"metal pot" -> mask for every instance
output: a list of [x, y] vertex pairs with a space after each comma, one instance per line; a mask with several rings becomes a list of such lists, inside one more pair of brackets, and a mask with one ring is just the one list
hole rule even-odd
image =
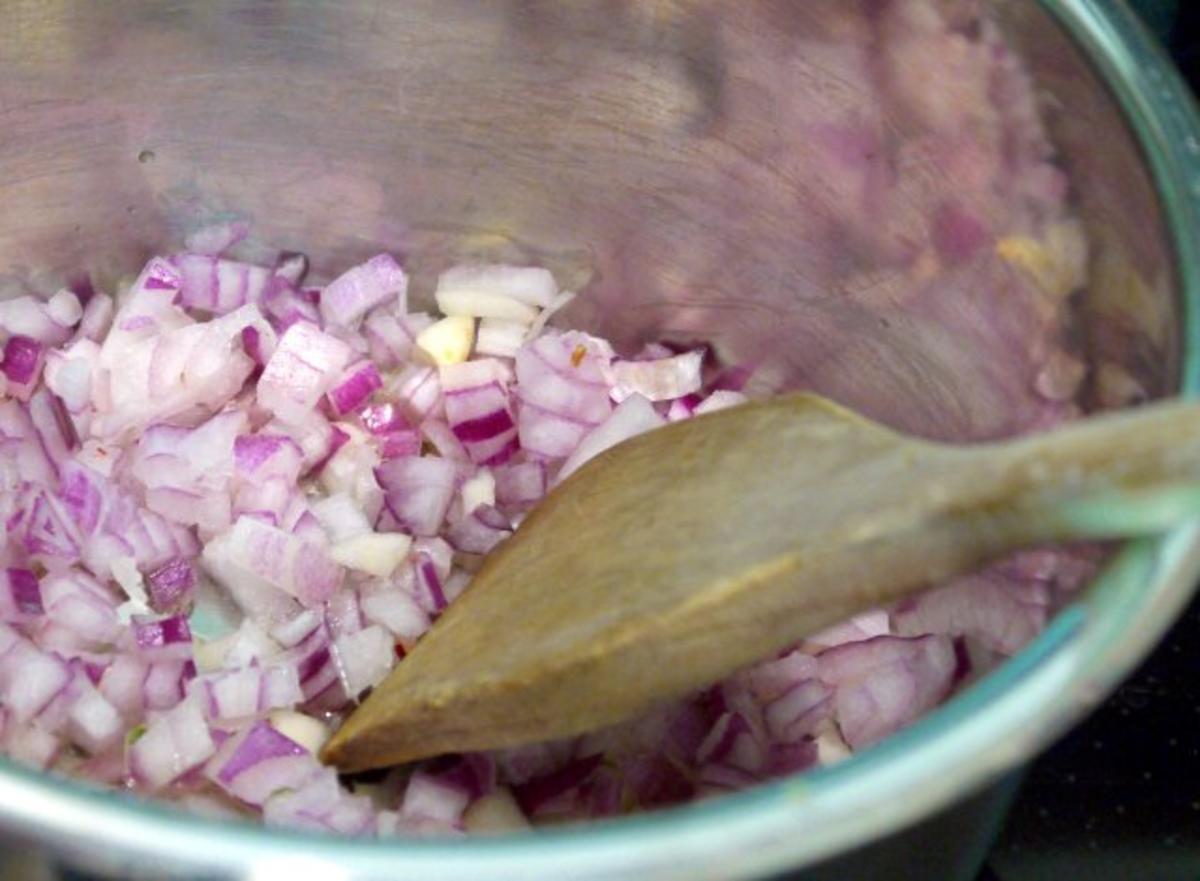
[[[0, 290], [49, 289], [84, 272], [105, 284], [203, 221], [231, 212], [254, 221], [250, 250], [305, 249], [324, 273], [385, 248], [412, 256], [418, 282], [464, 256], [538, 261], [588, 292], [572, 319], [622, 339], [665, 329], [713, 338], [734, 356], [752, 353], [781, 385], [796, 378], [795, 341], [810, 338], [815, 317], [851, 330], [887, 369], [880, 377], [920, 420], [941, 418], [921, 403], [931, 387], [952, 396], [971, 429], [973, 391], [920, 360], [923, 328], [891, 326], [842, 307], [805, 281], [806, 261], [827, 259], [786, 222], [808, 196], [766, 159], [776, 107], [796, 99], [771, 67], [771, 40], [839, 40], [806, 2], [447, 0], [308, 2], [136, 0], [12, 0], [0, 36]], [[1200, 530], [1190, 527], [1124, 549], [1083, 599], [1064, 610], [1029, 648], [924, 721], [842, 765], [700, 804], [628, 819], [493, 840], [369, 842], [323, 839], [197, 818], [0, 763], [0, 826], [29, 856], [116, 878], [488, 879], [753, 878], [806, 867], [910, 826], [1017, 768], [1095, 705], [1152, 646], [1188, 599], [1200, 562]], [[1199, 390], [1200, 121], [1175, 73], [1120, 0], [996, 0], [996, 12], [1052, 103], [1050, 123], [1095, 248], [1090, 285], [1081, 307], [1094, 367], [1116, 367], [1149, 394]], [[803, 88], [831, 100], [847, 100], [815, 64]]]

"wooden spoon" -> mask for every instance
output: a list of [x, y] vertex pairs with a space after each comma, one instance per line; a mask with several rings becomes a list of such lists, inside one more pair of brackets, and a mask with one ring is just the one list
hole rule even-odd
[[677, 423], [625, 442], [596, 458], [555, 489], [487, 559], [465, 593], [341, 727], [323, 749], [323, 760], [354, 772], [451, 752], [497, 748], [577, 734], [620, 721], [659, 702], [705, 686], [852, 614], [887, 603], [1016, 549], [1081, 538], [1112, 538], [1157, 532], [1200, 513], [1200, 403], [1170, 402], [1098, 417], [1040, 436], [975, 446], [940, 445], [900, 435], [814, 395], [791, 394]]

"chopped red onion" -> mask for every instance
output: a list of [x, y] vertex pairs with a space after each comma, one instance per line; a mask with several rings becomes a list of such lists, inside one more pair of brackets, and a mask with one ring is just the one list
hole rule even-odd
[[362, 426], [370, 433], [374, 435], [386, 435], [409, 427], [399, 407], [389, 401], [364, 407], [359, 416]]
[[151, 608], [160, 613], [165, 614], [182, 611], [190, 605], [196, 584], [196, 575], [195, 568], [191, 560], [181, 557], [175, 557], [149, 572], [146, 577], [147, 591]]
[[511, 371], [495, 359], [483, 359], [456, 365], [443, 366], [440, 371], [446, 417], [451, 428], [472, 461], [482, 465], [499, 465], [511, 458], [517, 451], [517, 428], [509, 400], [507, 385], [511, 378]]
[[520, 446], [527, 452], [549, 459], [566, 458], [589, 431], [608, 417], [613, 408], [610, 396], [610, 387], [605, 377], [613, 354], [607, 344], [585, 334], [572, 332], [564, 334], [546, 334], [525, 345], [516, 355], [516, 383], [521, 404], [518, 420]]
[[320, 308], [323, 319], [329, 326], [354, 327], [361, 318], [374, 308], [395, 296], [398, 312], [403, 313], [407, 307], [407, 275], [390, 255], [381, 254], [358, 266], [352, 268], [329, 284], [321, 293]]
[[331, 542], [335, 544], [357, 536], [371, 532], [371, 523], [351, 496], [345, 493], [336, 493], [314, 504], [312, 510], [320, 524], [327, 534]]
[[432, 316], [424, 313], [416, 313], [399, 317], [381, 307], [369, 315], [364, 322], [363, 330], [371, 360], [383, 369], [393, 369], [402, 365], [410, 359], [417, 336], [434, 322]]
[[388, 631], [378, 626], [371, 626], [354, 633], [344, 634], [335, 638], [332, 649], [346, 693], [354, 698], [367, 689], [379, 683], [396, 662], [394, 639]]
[[113, 299], [105, 294], [97, 293], [90, 299], [84, 307], [82, 316], [77, 329], [77, 338], [100, 342], [108, 332], [111, 326], [115, 309]]
[[234, 524], [230, 532], [223, 536], [232, 563], [277, 589], [293, 596], [305, 606], [315, 606], [328, 599], [341, 583], [341, 573], [338, 567], [329, 560], [324, 548], [250, 517], [241, 516]]
[[238, 436], [234, 442], [233, 461], [239, 475], [245, 479], [260, 483], [273, 478], [279, 478], [293, 483], [301, 472], [304, 460], [304, 451], [291, 437], [284, 435], [258, 434]]
[[192, 637], [186, 618], [178, 615], [159, 619], [144, 617], [134, 617], [132, 624], [134, 643], [140, 654], [150, 662], [188, 660], [192, 657]]
[[435, 536], [440, 529], [456, 489], [458, 469], [452, 461], [429, 457], [406, 457], [385, 461], [375, 471], [376, 478], [385, 495], [385, 505], [397, 522], [415, 536]]
[[452, 526], [446, 533], [447, 541], [458, 551], [477, 554], [486, 554], [511, 534], [513, 527], [508, 518], [495, 507], [488, 505], [479, 505]]
[[323, 769], [296, 789], [285, 789], [269, 797], [263, 807], [263, 818], [266, 824], [353, 837], [374, 835], [377, 822], [375, 810], [368, 798], [350, 795], [339, 785], [336, 773], [331, 769]]
[[322, 771], [322, 767], [304, 747], [287, 737], [265, 721], [258, 721], [224, 743], [206, 767], [206, 776], [232, 796], [252, 806], [261, 807], [273, 795], [278, 792], [297, 789]]
[[441, 420], [430, 418], [421, 423], [419, 430], [424, 439], [441, 458], [466, 465], [470, 459], [467, 449], [449, 425]]
[[484, 318], [479, 325], [476, 338], [475, 352], [480, 355], [513, 358], [525, 341], [530, 328], [522, 322], [492, 318]]
[[180, 273], [180, 301], [183, 306], [210, 314], [223, 315], [250, 303], [257, 303], [262, 299], [271, 275], [271, 271], [263, 267], [224, 259], [203, 253], [183, 253], [172, 258]]
[[99, 348], [93, 341], [84, 339], [72, 344], [67, 350], [53, 350], [47, 354], [44, 372], [46, 390], [56, 394], [70, 414], [83, 414], [91, 406], [92, 373], [99, 355]]
[[622, 441], [662, 426], [666, 423], [645, 397], [635, 393], [624, 399], [606, 420], [585, 435], [563, 464], [556, 478], [556, 483], [563, 480], [589, 460]]
[[40, 377], [44, 360], [44, 348], [41, 343], [27, 336], [13, 335], [4, 344], [2, 365], [0, 367], [7, 379], [9, 393], [20, 400], [28, 400]]
[[[438, 280], [437, 291], [439, 299], [458, 295], [471, 296], [483, 295], [509, 299], [534, 307], [548, 307], [558, 294], [558, 287], [551, 273], [543, 268], [495, 264], [491, 265], [465, 265], [455, 267], [441, 274]], [[444, 314], [456, 314], [443, 308]]]
[[405, 368], [389, 386], [389, 391], [399, 402], [410, 424], [418, 424], [428, 418], [437, 418], [441, 415], [442, 403], [442, 394], [438, 371], [433, 368], [412, 364]]
[[27, 569], [9, 568], [0, 573], [0, 619], [7, 623], [23, 624], [35, 621], [45, 613], [40, 587], [36, 575]]
[[601, 765], [605, 756], [601, 754], [595, 754], [574, 760], [557, 769], [536, 777], [514, 787], [513, 792], [522, 810], [528, 815], [533, 815], [550, 803], [583, 784]]
[[42, 388], [33, 393], [29, 401], [28, 408], [29, 419], [40, 444], [56, 470], [60, 470], [71, 454], [80, 445], [74, 426], [61, 401], [47, 389]]
[[6, 625], [0, 625], [0, 696], [6, 709], [17, 723], [27, 722], [39, 713], [70, 683], [72, 676], [67, 663], [55, 653], [42, 651], [31, 641], [22, 637]]
[[343, 416], [357, 410], [368, 402], [375, 391], [381, 388], [383, 383], [378, 371], [371, 361], [362, 361], [348, 367], [336, 381], [328, 393], [328, 400], [332, 410], [336, 416]]
[[152, 789], [160, 789], [198, 767], [212, 756], [216, 748], [201, 710], [195, 702], [185, 701], [151, 721], [141, 736], [129, 747], [128, 758], [130, 773], [134, 780]]
[[616, 361], [611, 368], [613, 379], [612, 397], [619, 402], [635, 394], [640, 395], [650, 401], [670, 401], [698, 392], [702, 386], [701, 370], [703, 359], [703, 352], [693, 351], [671, 357], [654, 360], [636, 360]]
[[205, 674], [191, 681], [188, 686], [189, 692], [198, 694], [204, 712], [210, 720], [236, 720], [260, 715], [270, 710], [293, 707], [304, 699], [295, 665], [275, 664], [267, 667], [253, 665], [233, 670], [226, 670]]
[[209, 224], [194, 231], [185, 238], [185, 246], [188, 251], [210, 256], [220, 256], [249, 235], [250, 226], [246, 221], [231, 220]]
[[431, 625], [430, 618], [411, 595], [386, 583], [384, 586], [365, 594], [362, 599], [362, 611], [369, 621], [387, 628], [396, 638], [410, 645], [428, 630]]
[[838, 624], [812, 635], [805, 640], [805, 645], [821, 648], [830, 648], [844, 643], [860, 641], [877, 636], [888, 635], [892, 632], [888, 614], [885, 610], [877, 609], [861, 613]]
[[321, 397], [333, 384], [352, 356], [352, 351], [345, 343], [321, 331], [313, 325], [302, 321], [290, 326], [280, 340], [257, 385], [257, 399], [260, 405], [287, 421], [303, 421]]
[[1059, 576], [1056, 561], [996, 568], [896, 606], [855, 616], [691, 699], [576, 740], [422, 763], [390, 811], [349, 792], [314, 758], [330, 721], [381, 680], [468, 585], [479, 555], [491, 552], [558, 481], [617, 443], [666, 423], [742, 403], [747, 368], [721, 369], [704, 344], [655, 343], [620, 361], [606, 341], [581, 333], [542, 330], [547, 319], [571, 299], [544, 269], [463, 266], [442, 275], [436, 296], [450, 319], [406, 311], [407, 276], [385, 255], [352, 269], [323, 289], [301, 288], [308, 264], [302, 255], [284, 255], [269, 269], [222, 257], [247, 230], [233, 223], [200, 231], [176, 257], [150, 259], [113, 316], [113, 298], [60, 292], [46, 302], [27, 297], [0, 303], [5, 344], [0, 428], [0, 522], [8, 545], [0, 582], [0, 743], [7, 755], [48, 768], [70, 755], [93, 779], [260, 812], [267, 823], [345, 834], [457, 835], [495, 802], [509, 827], [537, 818], [593, 817], [670, 804], [822, 764], [895, 731], [960, 687], [965, 674], [1017, 649], [1044, 624]]
[[87, 679], [76, 676], [72, 684], [77, 693], [69, 710], [67, 724], [67, 737], [76, 745], [93, 756], [101, 755], [119, 744], [126, 728], [119, 712]]
[[823, 652], [818, 658], [820, 680], [834, 687], [834, 714], [846, 742], [855, 749], [870, 745], [910, 723], [943, 700], [954, 685], [957, 661], [952, 641], [943, 635], [912, 638], [882, 636], [863, 641], [843, 644]]
[[149, 664], [142, 686], [142, 695], [145, 708], [152, 710], [167, 710], [176, 706], [185, 696], [188, 681], [194, 677], [196, 671], [193, 662], [189, 660], [163, 660]]
[[274, 275], [292, 285], [299, 285], [304, 281], [309, 269], [309, 260], [305, 254], [296, 252], [285, 252], [280, 254], [274, 268]]

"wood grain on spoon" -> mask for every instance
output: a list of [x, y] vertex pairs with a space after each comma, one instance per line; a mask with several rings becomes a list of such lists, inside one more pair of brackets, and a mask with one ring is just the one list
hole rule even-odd
[[576, 734], [620, 721], [658, 702], [704, 686], [857, 612], [890, 601], [1023, 546], [1086, 537], [1112, 537], [1158, 531], [1200, 509], [1200, 404], [1172, 402], [1092, 419], [1042, 436], [997, 444], [954, 447], [904, 437], [816, 396], [796, 393], [711, 414], [639, 436], [599, 456], [553, 491], [512, 537], [489, 556], [466, 592], [340, 728], [322, 751], [324, 760], [350, 772], [451, 752], [496, 748]]

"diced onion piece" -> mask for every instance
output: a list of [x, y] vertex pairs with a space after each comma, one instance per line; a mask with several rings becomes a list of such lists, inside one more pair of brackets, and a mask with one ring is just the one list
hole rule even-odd
[[352, 351], [344, 342], [321, 331], [308, 322], [298, 322], [290, 327], [280, 340], [257, 385], [257, 399], [260, 405], [287, 421], [302, 421], [322, 396], [333, 384], [352, 356]]
[[359, 695], [362, 691], [379, 683], [393, 666], [396, 660], [393, 636], [380, 626], [371, 626], [352, 634], [340, 635], [334, 642], [334, 648], [346, 692], [353, 697]]
[[353, 498], [348, 493], [340, 492], [328, 496], [312, 505], [312, 511], [335, 545], [348, 539], [371, 532], [371, 524]]
[[11, 336], [17, 335], [26, 337], [48, 346], [60, 345], [69, 335], [69, 329], [56, 321], [49, 313], [45, 304], [31, 296], [26, 295], [10, 299], [0, 300], [0, 330]]
[[520, 445], [525, 451], [547, 459], [566, 458], [591, 429], [607, 419], [613, 408], [607, 376], [612, 358], [612, 349], [605, 342], [584, 334], [573, 332], [562, 334], [547, 334], [525, 345], [517, 354], [515, 366], [518, 396], [523, 403], [518, 415]]
[[551, 304], [558, 292], [558, 287], [550, 271], [539, 267], [526, 267], [501, 264], [485, 265], [463, 265], [452, 268], [440, 274], [437, 285], [437, 294], [457, 293], [484, 294], [507, 298], [535, 307], [545, 307]]
[[416, 345], [435, 365], [448, 365], [462, 363], [469, 356], [474, 341], [475, 327], [475, 320], [471, 317], [463, 315], [452, 315], [427, 327], [416, 337]]
[[0, 620], [10, 623], [27, 623], [37, 619], [45, 613], [40, 587], [36, 575], [28, 569], [9, 568], [0, 571]]
[[362, 599], [363, 612], [369, 620], [385, 627], [400, 640], [410, 644], [427, 631], [431, 623], [428, 615], [417, 603], [410, 594], [391, 586], [387, 586], [364, 595]]
[[605, 422], [595, 428], [585, 436], [564, 463], [556, 478], [556, 482], [563, 480], [589, 460], [622, 441], [662, 426], [666, 423], [647, 399], [638, 394], [634, 394], [623, 401]]
[[617, 361], [612, 366], [613, 382], [612, 397], [619, 402], [634, 394], [639, 394], [651, 401], [664, 401], [677, 399], [699, 391], [702, 386], [701, 370], [704, 354], [700, 351], [690, 351], [672, 357], [646, 361]]
[[211, 223], [197, 229], [187, 235], [184, 242], [187, 251], [214, 256], [218, 256], [246, 238], [250, 228], [247, 222], [239, 220], [229, 220]]
[[3, 350], [3, 360], [0, 366], [7, 379], [7, 393], [23, 401], [28, 400], [40, 378], [45, 356], [45, 348], [40, 342], [27, 336], [13, 335], [5, 342]]
[[225, 742], [206, 768], [206, 775], [231, 795], [250, 805], [261, 806], [276, 792], [301, 786], [322, 770], [311, 754], [302, 746], [284, 735], [267, 722], [259, 720]]
[[475, 349], [477, 353], [485, 356], [514, 357], [517, 351], [525, 341], [528, 328], [523, 322], [492, 318], [483, 318], [479, 324]]
[[356, 410], [365, 405], [376, 391], [382, 387], [382, 379], [374, 364], [368, 361], [362, 361], [348, 367], [336, 381], [326, 396], [335, 415], [343, 416]]
[[436, 298], [439, 309], [442, 313], [452, 317], [491, 318], [517, 322], [528, 325], [534, 321], [538, 314], [536, 309], [519, 301], [503, 295], [473, 290], [438, 291]]
[[[230, 531], [216, 537], [205, 547], [204, 560], [212, 575], [223, 583], [247, 613], [268, 620], [289, 611], [288, 595], [308, 606], [317, 605], [331, 597], [341, 582], [341, 569], [328, 558], [324, 548], [249, 516], [241, 516]], [[274, 597], [272, 588], [284, 595]]]
[[406, 457], [383, 462], [375, 471], [375, 477], [384, 492], [386, 505], [390, 513], [403, 528], [418, 536], [435, 536], [444, 520], [455, 492], [459, 469], [452, 461], [430, 457]]
[[166, 613], [179, 610], [189, 603], [196, 584], [196, 576], [194, 567], [190, 560], [180, 557], [176, 557], [151, 571], [146, 577], [148, 601], [152, 608], [161, 613]]
[[393, 298], [397, 298], [398, 311], [404, 312], [406, 308], [407, 275], [390, 255], [381, 254], [349, 270], [329, 284], [321, 293], [320, 302], [321, 315], [327, 325], [347, 328], [354, 327], [367, 312]]
[[818, 658], [820, 679], [835, 687], [834, 713], [843, 737], [852, 748], [859, 749], [874, 743], [908, 724], [941, 702], [952, 688], [957, 667], [955, 652], [950, 639], [941, 635], [906, 638], [884, 636], [843, 644], [823, 652]]
[[129, 766], [134, 779], [153, 789], [160, 789], [206, 761], [216, 750], [205, 719], [198, 705], [190, 701], [185, 701], [153, 721], [129, 749]]

